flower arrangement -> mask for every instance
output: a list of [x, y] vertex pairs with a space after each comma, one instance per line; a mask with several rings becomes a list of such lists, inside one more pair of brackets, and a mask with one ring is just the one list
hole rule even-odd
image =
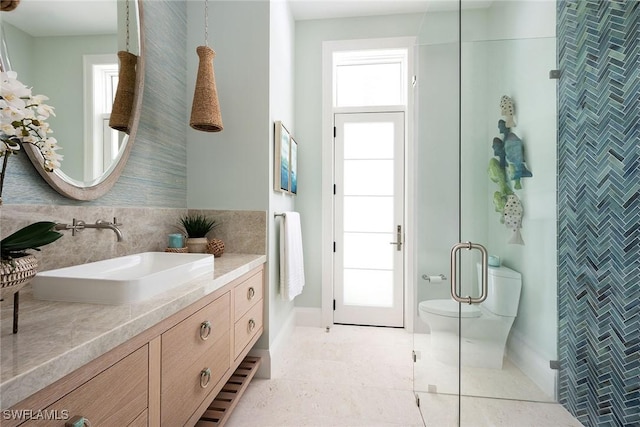
[[[47, 135], [53, 132], [46, 121], [51, 115], [55, 115], [52, 107], [43, 103], [49, 99], [43, 95], [32, 95], [31, 90], [18, 80], [16, 72], [1, 72], [0, 77], [0, 158], [2, 158], [2, 168], [0, 174], [0, 206], [3, 185], [9, 157], [19, 152], [24, 144], [32, 144], [43, 156], [43, 168], [50, 172], [59, 167], [62, 156], [56, 153], [59, 147], [55, 138]], [[14, 260], [28, 255], [27, 250], [32, 249], [39, 250], [38, 247], [46, 245], [60, 238], [61, 234], [52, 230], [56, 223], [48, 222], [37, 222], [21, 229], [0, 241], [0, 257], [4, 266], [5, 262], [15, 266]]]
[[48, 136], [52, 131], [46, 121], [51, 115], [55, 116], [54, 108], [43, 103], [50, 98], [43, 95], [32, 95], [31, 90], [17, 79], [17, 72], [0, 72], [0, 156], [3, 160], [0, 176], [0, 202], [8, 160], [12, 154], [18, 154], [24, 144], [32, 144], [43, 156], [43, 166], [46, 171], [50, 172], [59, 167], [63, 156], [55, 151], [60, 149], [55, 138]]

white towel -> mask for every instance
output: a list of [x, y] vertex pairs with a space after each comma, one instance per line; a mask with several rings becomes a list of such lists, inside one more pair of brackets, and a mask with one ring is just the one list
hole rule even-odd
[[293, 300], [295, 296], [301, 294], [305, 283], [304, 274], [304, 266], [300, 216], [298, 212], [285, 212], [283, 218], [280, 229], [280, 291], [284, 300]]

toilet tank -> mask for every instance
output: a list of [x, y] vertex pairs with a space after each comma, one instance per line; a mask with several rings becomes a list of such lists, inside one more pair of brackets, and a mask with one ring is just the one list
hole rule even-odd
[[[508, 317], [516, 317], [518, 309], [519, 301], [521, 290], [521, 274], [518, 272], [509, 268], [501, 266], [502, 267], [488, 267], [488, 294], [487, 298], [481, 305], [497, 315]], [[481, 283], [482, 277], [482, 272], [481, 265], [479, 262], [477, 265], [479, 283]]]

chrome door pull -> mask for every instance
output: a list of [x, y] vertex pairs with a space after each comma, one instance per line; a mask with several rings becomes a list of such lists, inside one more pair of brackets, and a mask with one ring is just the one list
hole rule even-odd
[[390, 244], [395, 245], [396, 245], [396, 247], [397, 251], [401, 251], [402, 245], [402, 229], [401, 225], [398, 225], [397, 228], [396, 241], [394, 242], [390, 242]]
[[[483, 302], [487, 298], [488, 288], [488, 257], [486, 248], [482, 245], [469, 242], [458, 243], [453, 246], [451, 250], [451, 295], [454, 300], [461, 303], [476, 304]], [[471, 296], [461, 297], [457, 292], [457, 259], [456, 254], [461, 249], [465, 249], [469, 250], [476, 249], [480, 251], [482, 255], [482, 280], [481, 295], [477, 298], [472, 298]]]

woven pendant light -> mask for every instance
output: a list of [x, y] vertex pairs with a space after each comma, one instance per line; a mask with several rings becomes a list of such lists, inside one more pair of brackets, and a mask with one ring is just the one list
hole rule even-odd
[[198, 46], [196, 50], [199, 57], [199, 64], [190, 120], [190, 126], [197, 130], [209, 132], [218, 132], [223, 130], [223, 126], [215, 81], [213, 65], [213, 59], [215, 56], [215, 52], [207, 46]]
[[137, 56], [129, 52], [129, 0], [126, 0], [126, 51], [118, 51], [118, 56], [120, 64], [118, 85], [109, 121], [109, 126], [115, 130], [124, 132], [130, 134], [130, 126], [129, 126], [135, 91], [136, 74]]
[[109, 126], [114, 129], [129, 134], [130, 130], [129, 125], [135, 92], [136, 70], [137, 56], [127, 51], [119, 51], [117, 55], [120, 61], [118, 86], [109, 122]]
[[19, 5], [20, 1], [21, 0], [1, 0], [0, 5], [0, 11], [6, 12], [14, 10]]
[[198, 46], [196, 49], [199, 59], [199, 63], [190, 120], [190, 126], [194, 129], [207, 132], [218, 132], [223, 130], [223, 126], [215, 79], [213, 64], [213, 60], [215, 53], [208, 45], [208, 2], [205, 0], [205, 46]]

